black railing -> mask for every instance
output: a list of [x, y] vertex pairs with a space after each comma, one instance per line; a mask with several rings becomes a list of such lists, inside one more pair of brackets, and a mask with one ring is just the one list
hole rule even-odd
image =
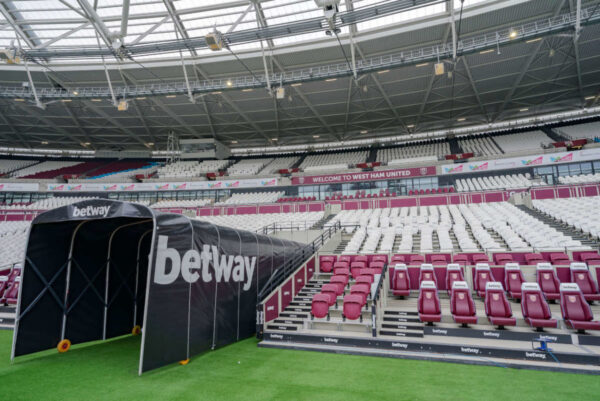
[[372, 298], [372, 333], [373, 337], [377, 337], [377, 301], [379, 300], [382, 287], [385, 285], [385, 278], [388, 267], [388, 264], [386, 264], [383, 269], [379, 278], [375, 292]]
[[271, 292], [281, 284], [300, 266], [316, 253], [341, 227], [339, 223], [323, 230], [320, 236], [304, 247], [300, 252], [296, 253], [292, 259], [286, 260], [282, 266], [278, 267], [258, 293], [258, 304], [260, 305]]

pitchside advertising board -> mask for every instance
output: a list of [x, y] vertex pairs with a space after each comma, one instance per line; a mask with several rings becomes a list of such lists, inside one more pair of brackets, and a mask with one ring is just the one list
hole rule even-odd
[[443, 165], [442, 168], [442, 175], [454, 174], [500, 170], [518, 168], [546, 166], [557, 164], [587, 161], [600, 160], [600, 148], [593, 148], [577, 151], [561, 152], [539, 155], [533, 155], [521, 157], [506, 158], [502, 159]]
[[55, 192], [117, 192], [140, 191], [171, 191], [194, 190], [226, 189], [247, 188], [266, 187], [277, 186], [278, 182], [277, 178], [266, 178], [260, 179], [225, 180], [221, 181], [191, 181], [187, 182], [127, 183], [116, 184], [96, 183], [58, 184], [48, 184], [48, 191]]
[[75, 344], [128, 334], [136, 324], [142, 325], [142, 334], [139, 373], [187, 359], [201, 352], [223, 346], [253, 335], [256, 330], [256, 307], [259, 292], [277, 268], [299, 255], [309, 257], [310, 251], [306, 245], [245, 231], [215, 225], [183, 216], [158, 212], [142, 206], [118, 201], [90, 200], [55, 209], [39, 215], [32, 223], [24, 266], [13, 348], [13, 357], [53, 348], [64, 338]]

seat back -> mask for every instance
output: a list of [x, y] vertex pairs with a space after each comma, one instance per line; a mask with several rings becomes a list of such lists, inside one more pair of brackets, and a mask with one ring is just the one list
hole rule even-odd
[[418, 299], [418, 309], [419, 313], [426, 314], [441, 314], [441, 309], [439, 299], [437, 292], [437, 287], [433, 281], [423, 281], [420, 286], [420, 291]]
[[5, 299], [17, 299], [19, 292], [20, 281], [20, 277], [16, 277], [13, 282], [8, 288], [5, 293], [4, 296]]
[[391, 264], [400, 263], [404, 263], [405, 261], [405, 256], [403, 255], [393, 255], [391, 260]]
[[598, 294], [598, 288], [596, 283], [593, 279], [591, 274], [586, 264], [584, 263], [578, 263], [574, 262], [576, 263], [571, 263], [570, 269], [571, 277], [571, 282], [576, 283], [580, 289], [583, 294]]
[[453, 258], [453, 262], [457, 264], [463, 265], [463, 266], [468, 264], [468, 256], [466, 255], [455, 255]]
[[330, 305], [334, 304], [337, 297], [337, 296], [341, 295], [343, 291], [343, 286], [340, 292], [340, 286], [336, 284], [332, 283], [328, 283], [330, 284], [324, 284], [321, 289], [321, 293], [326, 295], [330, 297], [329, 305], [330, 303]]
[[313, 296], [311, 307], [311, 311], [312, 315], [318, 318], [322, 318], [326, 316], [329, 310], [329, 306], [331, 305], [330, 300], [330, 294], [318, 293]]
[[365, 255], [356, 255], [352, 257], [352, 262], [361, 262], [368, 263], [368, 257]]
[[424, 263], [425, 261], [425, 260], [424, 256], [420, 255], [412, 255], [410, 259], [410, 265], [420, 265]]
[[473, 263], [477, 264], [480, 263], [489, 264], [489, 259], [486, 255], [482, 254], [474, 254], [472, 257]]
[[0, 276], [0, 298], [2, 298], [3, 294], [6, 290], [8, 287], [9, 282], [8, 281], [8, 277], [6, 276]]
[[394, 290], [410, 290], [410, 279], [408, 274], [408, 270], [406, 265], [396, 265], [394, 273]]
[[362, 296], [355, 294], [349, 294], [344, 297], [343, 304], [343, 311], [344, 315], [347, 319], [354, 320], [358, 319], [361, 315], [361, 310], [363, 305], [362, 300]]
[[369, 268], [377, 271], [377, 274], [381, 274], [385, 265], [386, 264], [382, 261], [373, 261], [369, 263]]
[[348, 276], [350, 275], [350, 271], [348, 268], [344, 267], [334, 267], [333, 273], [335, 274], [333, 275], [343, 275]]
[[352, 256], [350, 255], [342, 255], [338, 257], [337, 261], [341, 261], [349, 263], [353, 262], [352, 261]]
[[557, 276], [552, 266], [548, 263], [538, 263], [536, 270], [536, 280], [539, 285], [541, 289], [544, 293], [558, 293], [560, 284]]
[[492, 275], [491, 269], [487, 263], [477, 263], [475, 271], [474, 288], [477, 291], [484, 291], [488, 282], [494, 282], [494, 279]]
[[513, 261], [513, 259], [511, 255], [509, 254], [500, 254], [496, 256], [496, 263], [499, 265], [504, 265]]
[[370, 293], [370, 285], [363, 283], [358, 283], [353, 285], [350, 289], [350, 294], [354, 294], [361, 295], [363, 298], [363, 305], [365, 304], [367, 300]]
[[320, 264], [320, 271], [326, 273], [328, 273], [332, 271], [333, 269], [333, 263], [335, 262], [329, 261], [321, 261]]
[[345, 261], [338, 261], [334, 263], [333, 266], [334, 272], [336, 268], [348, 268], [350, 267], [350, 263]]
[[512, 317], [512, 312], [511, 308], [501, 284], [498, 282], [487, 282], [485, 288], [485, 308], [487, 316], [496, 317]]
[[433, 265], [429, 264], [421, 264], [421, 267], [419, 273], [419, 283], [422, 283], [424, 281], [431, 281], [435, 284], [437, 289], [437, 281]]
[[579, 287], [576, 283], [562, 283], [560, 286], [560, 302], [562, 315], [564, 320], [587, 321], [593, 320], [593, 314], [589, 305], [586, 301]]
[[467, 283], [464, 281], [454, 281], [451, 290], [451, 297], [450, 302], [451, 312], [453, 315], [464, 316], [474, 316], [476, 313], [475, 305], [471, 295], [471, 293]]
[[525, 259], [527, 263], [527, 265], [536, 265], [537, 263], [541, 263], [545, 262], [541, 254], [533, 253], [527, 253], [529, 254], [525, 254]]
[[374, 255], [371, 260], [371, 262], [382, 262], [386, 263], [388, 258], [387, 259], [387, 255]]
[[505, 266], [505, 287], [507, 291], [512, 292], [520, 292], [522, 283], [525, 281], [522, 272], [518, 263], [507, 263]]
[[352, 262], [350, 268], [351, 273], [353, 278], [357, 278], [360, 274], [360, 270], [366, 268], [367, 266], [365, 262], [359, 261], [357, 262]]
[[359, 273], [359, 277], [362, 276], [370, 276], [371, 278], [371, 282], [374, 282], [374, 278], [375, 274], [374, 271], [368, 268], [364, 268], [366, 269], [361, 269]]
[[370, 275], [361, 275], [356, 278], [355, 283], [364, 283], [369, 285], [373, 284], [374, 280], [374, 276]]
[[451, 290], [453, 287], [453, 283], [459, 281], [465, 281], [463, 271], [461, 267], [457, 263], [447, 264], [446, 277], [446, 288]]
[[537, 283], [528, 283], [526, 282], [521, 284], [521, 294], [522, 292], [521, 305], [522, 313], [523, 317], [527, 317], [535, 319], [547, 319], [551, 318], [551, 311], [539, 286]]
[[550, 256], [550, 260], [553, 266], [554, 265], [569, 265], [570, 261], [569, 256], [564, 253], [551, 253]]
[[440, 266], [445, 266], [447, 263], [446, 256], [444, 255], [432, 255], [430, 260], [433, 265]]
[[343, 292], [344, 287], [346, 286], [348, 282], [348, 278], [347, 276], [339, 275], [337, 276], [333, 276], [330, 281], [331, 284], [335, 284], [337, 283], [341, 285]]

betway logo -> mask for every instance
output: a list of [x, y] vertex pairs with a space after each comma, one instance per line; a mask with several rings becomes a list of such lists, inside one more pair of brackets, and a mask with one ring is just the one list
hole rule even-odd
[[325, 337], [323, 339], [324, 342], [334, 343], [337, 344], [339, 340], [337, 338], [333, 338]]
[[432, 329], [432, 334], [440, 334], [447, 335], [447, 330], [445, 329], [434, 329], [436, 328]]
[[546, 354], [537, 353], [531, 352], [527, 352], [525, 353], [527, 358], [531, 358], [546, 359]]
[[[177, 249], [167, 247], [169, 237], [159, 235], [154, 280], [155, 284], [167, 285], [173, 283], [178, 277], [180, 273], [184, 280], [190, 283], [198, 281], [202, 277], [203, 282], [209, 282], [213, 280], [217, 282], [244, 282], [243, 290], [247, 291], [251, 286], [253, 274], [256, 263], [256, 257], [250, 257], [239, 255], [221, 255], [216, 246], [204, 245], [201, 253], [193, 249], [187, 251], [181, 258]], [[167, 260], [171, 261], [171, 271], [166, 271]], [[212, 271], [210, 269], [212, 261]]]
[[408, 347], [408, 345], [403, 343], [392, 342], [391, 345], [392, 347], [397, 348], [402, 348], [407, 349]]
[[480, 354], [479, 353], [479, 349], [475, 348], [461, 347], [461, 352], [466, 353]]
[[84, 208], [80, 208], [75, 206], [73, 208], [73, 217], [98, 217], [96, 216], [106, 217], [110, 209], [110, 206], [98, 206], [96, 207], [92, 206], [88, 206]]
[[498, 338], [500, 337], [500, 333], [494, 332], [484, 331], [483, 334], [484, 337], [494, 337]]

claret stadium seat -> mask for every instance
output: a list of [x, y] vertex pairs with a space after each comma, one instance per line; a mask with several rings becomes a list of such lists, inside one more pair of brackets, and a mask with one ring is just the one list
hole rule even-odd
[[9, 285], [8, 276], [0, 276], [0, 299], [2, 299], [4, 293], [7, 289]]
[[371, 270], [378, 272], [375, 274], [381, 274], [383, 271], [385, 264], [385, 262], [381, 261], [371, 261], [369, 264], [369, 269], [373, 269]]
[[371, 277], [371, 282], [372, 284], [375, 280], [375, 275], [374, 271], [368, 268], [365, 269], [362, 269], [361, 268], [359, 277], [367, 276]]
[[350, 278], [346, 275], [335, 275], [330, 279], [330, 283], [339, 283], [343, 285], [342, 288], [344, 288], [347, 286], [349, 279]]
[[355, 279], [355, 283], [357, 284], [360, 283], [364, 283], [369, 285], [370, 286], [373, 284], [374, 280], [374, 276], [370, 275], [360, 275]]
[[537, 330], [541, 330], [544, 328], [557, 328], [558, 324], [557, 320], [552, 318], [550, 309], [538, 284], [523, 282], [521, 288], [522, 297], [521, 302], [521, 308], [523, 317], [526, 323]]
[[334, 267], [334, 271], [333, 272], [335, 276], [339, 275], [350, 276], [350, 269], [349, 269], [345, 267]]
[[359, 319], [362, 323], [362, 315], [361, 313], [363, 305], [363, 299], [362, 295], [354, 294], [349, 294], [344, 296], [343, 303], [343, 319], [355, 320]]
[[490, 268], [487, 263], [477, 263], [475, 269], [474, 283], [473, 287], [479, 297], [483, 298], [485, 295], [486, 283], [495, 281]]
[[372, 257], [371, 262], [382, 262], [387, 263], [387, 256], [385, 255], [376, 255]]
[[525, 256], [526, 264], [529, 265], [534, 266], [538, 264], [536, 263], [541, 263], [545, 262], [541, 254], [537, 253], [526, 253]]
[[431, 258], [431, 264], [433, 264], [435, 266], [446, 266], [447, 262], [446, 257], [445, 255], [432, 255]]
[[570, 260], [568, 256], [564, 253], [551, 253], [550, 256], [550, 260], [553, 266], [554, 265], [568, 265], [570, 264]]
[[361, 269], [363, 269], [367, 268], [367, 267], [366, 263], [361, 261], [357, 262], [356, 261], [351, 263], [350, 268], [351, 274], [354, 279], [356, 279], [360, 274]]
[[468, 324], [476, 324], [477, 322], [476, 310], [474, 302], [472, 298], [469, 286], [465, 281], [454, 281], [452, 285], [450, 303], [451, 313], [453, 318], [456, 323], [459, 323], [464, 326]]
[[588, 302], [600, 300], [600, 294], [598, 291], [598, 285], [594, 280], [586, 264], [579, 262], [571, 263], [570, 269], [571, 275], [571, 282], [576, 283], [579, 287], [584, 297]]
[[461, 267], [457, 263], [447, 264], [446, 279], [446, 286], [448, 294], [451, 295], [451, 291], [453, 287], [453, 283], [457, 281], [465, 282], [463, 271]]
[[331, 306], [337, 303], [337, 297], [343, 294], [343, 287], [337, 284], [331, 283], [327, 283], [329, 284], [324, 284], [321, 289], [321, 294], [323, 294], [329, 297], [329, 306]]
[[365, 305], [370, 294], [370, 285], [363, 283], [358, 283], [353, 285], [350, 289], [350, 294], [354, 294], [363, 296], [363, 305]]
[[342, 261], [338, 261], [333, 264], [333, 270], [334, 272], [336, 268], [344, 268], [349, 269], [350, 267], [350, 262]]
[[425, 257], [422, 255], [413, 255], [410, 257], [410, 261], [409, 265], [414, 266], [420, 265], [425, 263]]
[[330, 273], [333, 269], [333, 265], [336, 261], [336, 257], [332, 255], [327, 255], [325, 256], [321, 256], [320, 259], [320, 271], [326, 273]]
[[441, 321], [441, 308], [436, 285], [433, 281], [423, 281], [420, 285], [420, 290], [418, 300], [418, 312], [420, 321], [426, 323], [430, 324]]
[[315, 318], [320, 318], [329, 317], [329, 307], [331, 306], [330, 301], [330, 295], [323, 293], [318, 293], [313, 296], [311, 307], [311, 319], [317, 317]]
[[352, 261], [352, 256], [348, 255], [342, 255], [336, 260], [339, 262], [347, 262], [349, 265]]
[[475, 254], [472, 256], [472, 260], [474, 264], [478, 264], [481, 263], [485, 264], [489, 264], [489, 259], [487, 255], [483, 254]]
[[424, 281], [432, 281], [436, 287], [437, 289], [437, 281], [433, 265], [429, 264], [422, 264], [420, 268], [419, 275], [419, 283], [422, 283]]
[[394, 296], [410, 296], [410, 280], [407, 267], [403, 264], [396, 264], [394, 272], [394, 276], [392, 292]]
[[521, 299], [521, 287], [525, 280], [519, 265], [520, 264], [512, 262], [505, 265], [505, 287], [507, 291], [510, 298], [517, 299]]
[[392, 264], [399, 263], [405, 263], [405, 256], [403, 255], [393, 255], [390, 263]]
[[600, 322], [592, 320], [594, 319], [593, 313], [590, 306], [585, 299], [579, 287], [576, 283], [562, 283], [560, 286], [560, 301], [562, 316], [567, 326], [583, 333], [586, 330], [600, 330]]
[[13, 282], [8, 288], [5, 292], [0, 302], [5, 305], [16, 305], [18, 300], [20, 281], [21, 277], [16, 277]]
[[513, 316], [512, 310], [500, 282], [487, 282], [485, 288], [485, 311], [489, 321], [494, 325], [501, 329], [507, 326], [516, 326], [516, 320]]
[[352, 262], [363, 262], [366, 264], [368, 264], [368, 257], [365, 255], [356, 255], [352, 257]]
[[453, 259], [453, 263], [460, 264], [458, 265], [465, 266], [469, 264], [468, 256], [463, 254], [461, 255], [454, 255]]
[[559, 289], [560, 283], [556, 274], [552, 266], [548, 263], [538, 263], [536, 270], [536, 280], [540, 287], [544, 295], [547, 300], [557, 300], [560, 298], [560, 294]]

